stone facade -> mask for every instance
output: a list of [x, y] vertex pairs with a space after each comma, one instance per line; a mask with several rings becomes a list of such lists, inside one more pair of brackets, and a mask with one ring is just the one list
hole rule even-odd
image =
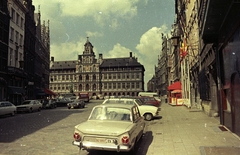
[[96, 96], [100, 95], [107, 96], [116, 96], [125, 95], [136, 96], [139, 92], [144, 90], [144, 66], [140, 64], [137, 60], [137, 58], [133, 57], [131, 52], [129, 57], [121, 58], [109, 58], [103, 59], [103, 55], [99, 53], [99, 58], [96, 60], [95, 55], [92, 45], [87, 38], [84, 48], [83, 54], [78, 56], [78, 60], [68, 61], [54, 61], [54, 58], [52, 56], [50, 67], [50, 89], [59, 95], [72, 93], [77, 94], [81, 92], [87, 92], [91, 96]]

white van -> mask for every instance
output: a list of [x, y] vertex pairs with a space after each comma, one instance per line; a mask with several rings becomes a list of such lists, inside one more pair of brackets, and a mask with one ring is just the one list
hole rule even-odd
[[160, 97], [159, 96], [156, 92], [139, 92], [138, 96], [141, 97], [141, 96], [145, 96], [154, 97], [156, 100], [161, 101]]

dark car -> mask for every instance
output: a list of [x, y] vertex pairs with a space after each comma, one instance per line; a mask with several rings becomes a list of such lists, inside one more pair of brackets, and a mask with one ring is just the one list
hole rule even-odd
[[48, 109], [46, 108], [52, 109], [57, 107], [57, 104], [55, 100], [44, 100], [42, 103], [42, 108]]
[[69, 103], [73, 101], [69, 98], [60, 98], [62, 99], [58, 98], [60, 99], [56, 99], [57, 106], [60, 107], [64, 107]]
[[153, 97], [152, 97], [143, 96], [139, 98], [146, 104], [151, 105], [158, 107], [160, 106], [160, 101], [157, 100]]
[[75, 99], [74, 101], [67, 104], [68, 109], [72, 109], [71, 108], [73, 109], [74, 108], [84, 108], [85, 107], [85, 103], [83, 99]]

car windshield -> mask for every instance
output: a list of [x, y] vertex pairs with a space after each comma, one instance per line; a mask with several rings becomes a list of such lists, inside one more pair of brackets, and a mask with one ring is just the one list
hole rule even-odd
[[95, 108], [94, 108], [89, 118], [89, 120], [106, 120], [123, 121], [131, 121], [131, 117], [130, 113], [131, 113], [129, 109], [124, 108], [112, 107], [97, 107]]

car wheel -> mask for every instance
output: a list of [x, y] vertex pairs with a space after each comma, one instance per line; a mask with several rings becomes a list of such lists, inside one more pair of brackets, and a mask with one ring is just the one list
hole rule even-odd
[[33, 112], [32, 108], [30, 108], [29, 111], [31, 114]]
[[82, 105], [82, 108], [85, 108], [85, 105]]
[[54, 107], [53, 103], [52, 105], [51, 103], [51, 109], [55, 108]]
[[144, 114], [144, 116], [145, 120], [150, 121], [152, 120], [153, 116], [151, 113], [148, 113]]
[[68, 107], [69, 110], [71, 107]]
[[16, 112], [17, 111], [13, 111], [11, 114], [11, 116], [14, 116]]

